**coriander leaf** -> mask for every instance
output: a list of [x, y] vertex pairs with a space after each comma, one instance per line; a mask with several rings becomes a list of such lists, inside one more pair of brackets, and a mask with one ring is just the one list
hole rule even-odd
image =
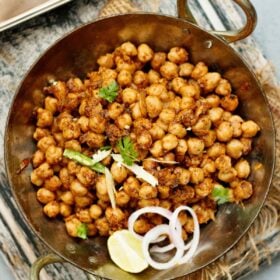
[[138, 155], [138, 154], [134, 147], [132, 140], [131, 141], [130, 137], [126, 136], [126, 137], [120, 139], [117, 144], [117, 147], [123, 159], [123, 162], [129, 166], [132, 166], [135, 160], [136, 162]]
[[115, 82], [117, 81], [114, 81], [106, 87], [99, 89], [99, 96], [108, 101], [111, 103], [115, 100], [118, 94], [118, 90], [119, 88], [117, 83]]
[[112, 148], [109, 144], [108, 146], [104, 146], [99, 149], [101, 151], [107, 151], [112, 149]]
[[219, 184], [215, 184], [215, 185], [212, 191], [212, 196], [213, 198], [217, 203], [219, 205], [232, 201], [232, 194], [230, 189], [228, 188], [226, 188]]
[[87, 225], [83, 223], [81, 223], [77, 228], [77, 237], [78, 237], [82, 239], [87, 239]]
[[105, 171], [105, 167], [103, 164], [94, 162], [94, 160], [90, 158], [83, 154], [73, 150], [67, 149], [65, 149], [63, 155], [64, 156], [79, 163], [80, 164], [88, 167], [100, 173], [104, 173]]

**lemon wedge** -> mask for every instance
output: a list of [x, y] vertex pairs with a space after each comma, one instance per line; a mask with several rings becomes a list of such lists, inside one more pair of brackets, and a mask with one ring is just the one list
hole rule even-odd
[[111, 258], [115, 264], [125, 271], [132, 273], [138, 273], [142, 271], [148, 267], [148, 264], [143, 255], [142, 250], [142, 241], [133, 235], [130, 231], [126, 230], [121, 230], [115, 232], [108, 238], [107, 245], [109, 252]]

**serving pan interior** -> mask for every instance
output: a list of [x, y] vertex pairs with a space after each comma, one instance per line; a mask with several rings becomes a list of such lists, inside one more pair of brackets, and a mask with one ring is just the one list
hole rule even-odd
[[[59, 41], [44, 53], [27, 74], [23, 80], [13, 101], [7, 121], [5, 139], [5, 153], [6, 167], [10, 185], [17, 203], [28, 223], [40, 238], [54, 251], [68, 261], [83, 269], [103, 277], [114, 279], [168, 279], [178, 277], [194, 271], [209, 263], [218, 257], [235, 244], [246, 231], [260, 210], [268, 191], [274, 167], [274, 148], [275, 137], [273, 123], [267, 102], [256, 79], [244, 61], [222, 40], [184, 20], [161, 15], [140, 13], [116, 16], [95, 21], [76, 30]], [[119, 269], [111, 261], [106, 250], [106, 239], [98, 238], [91, 238], [85, 241], [73, 239], [67, 235], [63, 223], [57, 220], [49, 220], [42, 212], [42, 207], [36, 199], [36, 192], [30, 181], [31, 165], [17, 175], [17, 171], [22, 160], [31, 157], [36, 145], [32, 139], [32, 135], [35, 129], [32, 113], [34, 107], [41, 106], [44, 98], [43, 88], [50, 79], [60, 79], [65, 80], [74, 75], [85, 77], [86, 72], [97, 68], [96, 61], [97, 57], [111, 51], [121, 43], [128, 40], [136, 44], [146, 42], [156, 51], [167, 50], [174, 46], [183, 46], [189, 51], [192, 63], [203, 61], [209, 65], [210, 70], [218, 71], [231, 82], [234, 92], [238, 95], [240, 102], [238, 109], [241, 116], [255, 120], [261, 128], [261, 132], [254, 142], [254, 148], [249, 157], [252, 167], [252, 172], [250, 179], [254, 184], [254, 195], [242, 205], [231, 204], [220, 207], [215, 221], [208, 224], [202, 228], [199, 248], [193, 260], [187, 264], [179, 266], [169, 270], [159, 271], [150, 268], [138, 275], [131, 275]]]

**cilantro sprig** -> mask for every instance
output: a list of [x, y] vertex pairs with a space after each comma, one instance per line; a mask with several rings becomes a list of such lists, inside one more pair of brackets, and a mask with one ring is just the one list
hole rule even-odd
[[137, 160], [138, 154], [134, 147], [132, 140], [131, 141], [130, 137], [127, 136], [120, 139], [117, 144], [117, 147], [123, 159], [123, 162], [129, 166], [132, 166], [135, 161]]
[[87, 225], [83, 223], [81, 223], [77, 228], [77, 237], [78, 237], [82, 239], [87, 239]]
[[215, 184], [215, 185], [212, 191], [212, 196], [213, 198], [217, 203], [219, 205], [229, 202], [231, 202], [233, 199], [232, 194], [232, 190], [228, 188], [226, 188], [219, 184]]
[[118, 89], [119, 89], [118, 85], [116, 81], [114, 81], [106, 87], [99, 89], [99, 96], [104, 99], [111, 103], [115, 100], [118, 94]]

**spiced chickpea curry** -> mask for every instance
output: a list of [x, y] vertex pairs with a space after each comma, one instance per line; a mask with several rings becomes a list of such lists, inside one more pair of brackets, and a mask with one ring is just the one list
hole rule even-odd
[[[112, 52], [99, 57], [97, 61], [99, 67], [97, 71], [89, 72], [84, 80], [74, 76], [67, 81], [53, 81], [44, 89], [45, 97], [43, 106], [35, 110], [37, 121], [33, 137], [38, 145], [32, 160], [34, 169], [31, 174], [31, 181], [35, 186], [38, 200], [43, 206], [43, 212], [50, 218], [58, 218], [65, 223], [67, 233], [73, 237], [85, 238], [99, 235], [107, 237], [120, 230], [129, 228], [138, 238], [145, 236], [159, 226], [167, 227], [168, 219], [173, 226], [173, 236], [169, 236], [170, 242], [177, 248], [193, 234], [196, 222], [204, 224], [214, 220], [218, 205], [229, 202], [238, 203], [252, 196], [254, 187], [248, 179], [250, 172], [250, 164], [245, 158], [252, 150], [252, 139], [260, 129], [257, 123], [251, 120], [245, 120], [235, 112], [239, 102], [229, 82], [217, 72], [210, 72], [207, 65], [202, 61], [195, 64], [190, 63], [187, 50], [181, 47], [173, 47], [167, 52], [155, 52], [146, 44], [135, 45], [126, 41]], [[165, 228], [152, 238], [152, 233], [148, 238], [151, 242], [160, 236], [169, 233]], [[143, 242], [149, 250], [149, 242]]]

